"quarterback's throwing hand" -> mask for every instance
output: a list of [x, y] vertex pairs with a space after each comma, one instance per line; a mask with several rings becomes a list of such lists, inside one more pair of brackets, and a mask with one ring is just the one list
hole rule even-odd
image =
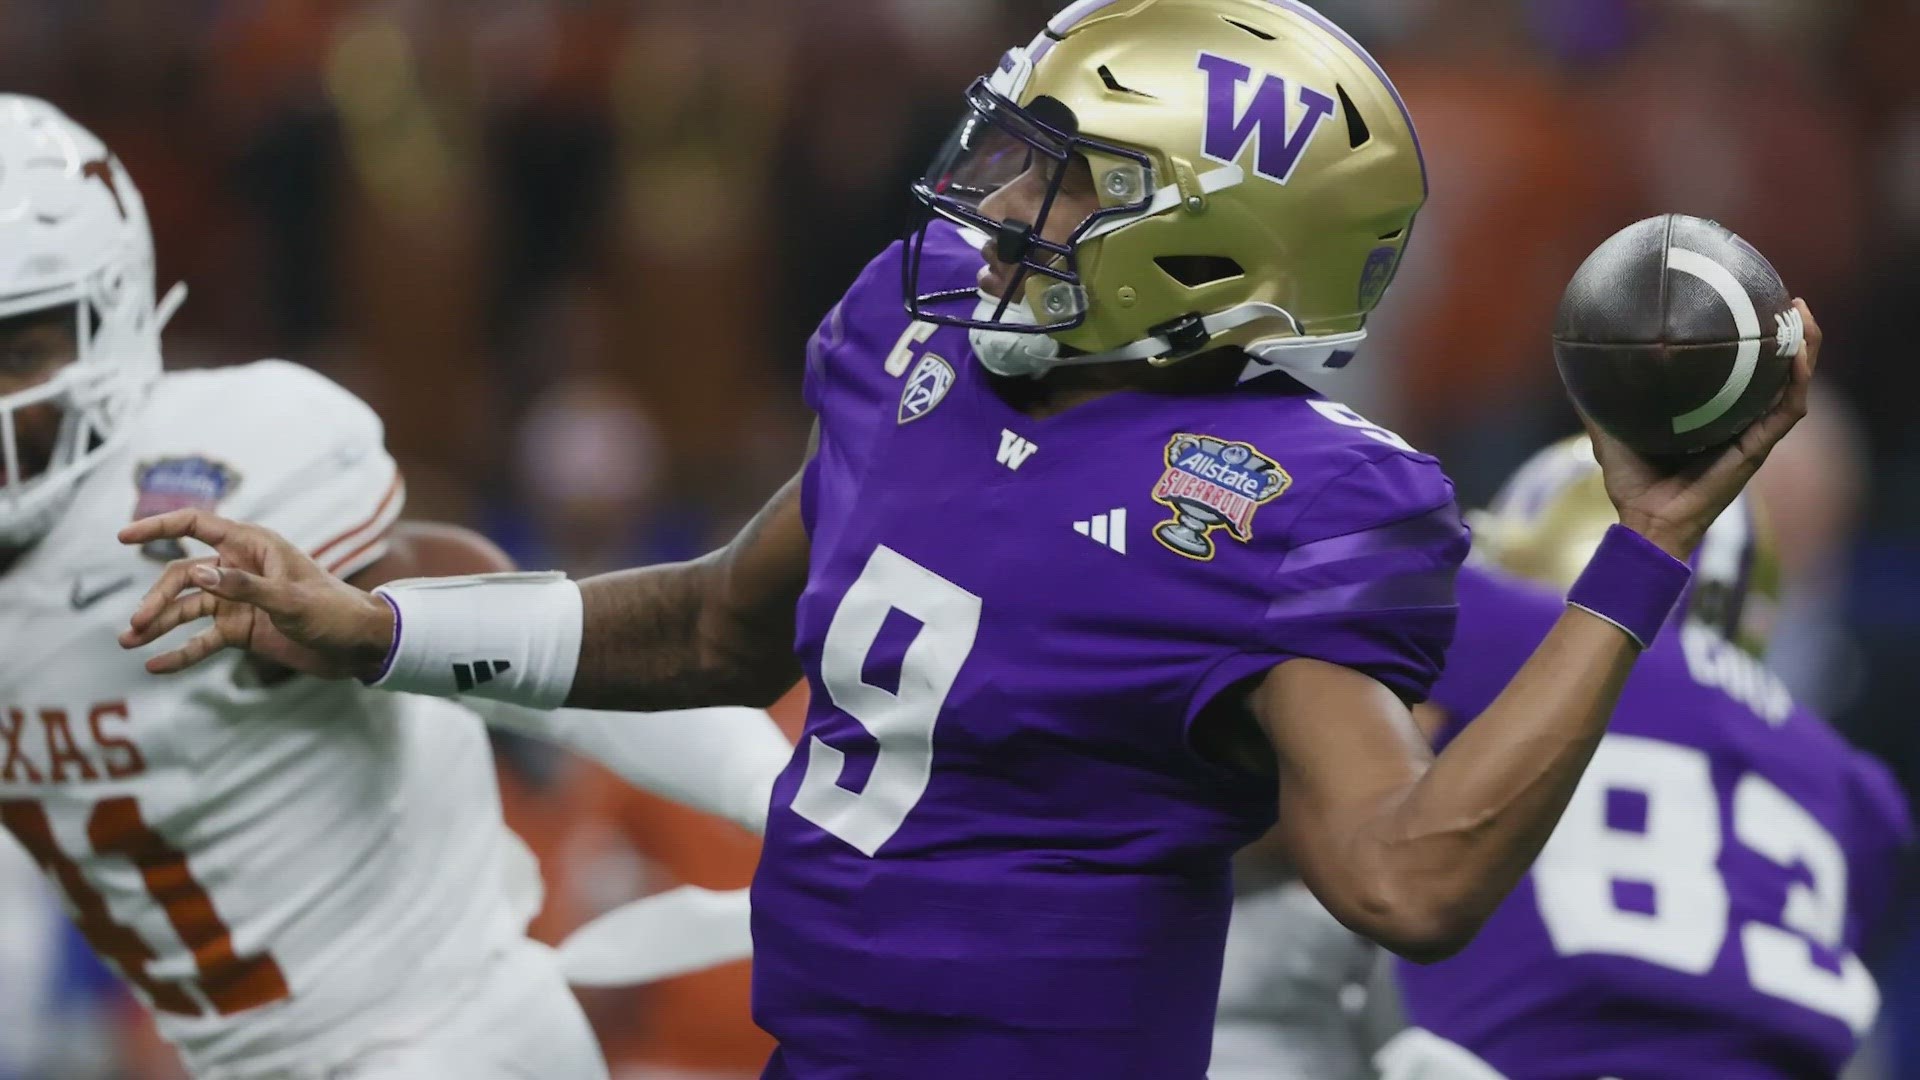
[[1790, 380], [1776, 405], [1726, 447], [1704, 452], [1676, 473], [1649, 462], [1588, 420], [1586, 425], [1604, 475], [1606, 488], [1623, 522], [1680, 560], [1688, 561], [1706, 530], [1738, 495], [1773, 450], [1806, 413], [1808, 399], [1823, 339], [1822, 331], [1804, 300], [1794, 302], [1804, 322], [1805, 338], [1794, 360]]
[[119, 541], [133, 546], [163, 539], [195, 539], [214, 548], [215, 556], [173, 561], [142, 600], [119, 639], [123, 649], [145, 646], [183, 624], [211, 618], [212, 624], [180, 646], [147, 659], [145, 667], [161, 675], [184, 670], [227, 648], [241, 649], [302, 673], [328, 678], [374, 674], [393, 640], [393, 615], [385, 602], [328, 574], [304, 552], [274, 532], [191, 508], [138, 521], [120, 531]]

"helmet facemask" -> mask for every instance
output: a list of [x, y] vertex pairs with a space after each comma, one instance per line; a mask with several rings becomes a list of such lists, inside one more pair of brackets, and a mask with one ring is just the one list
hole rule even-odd
[[[1083, 245], [1104, 227], [1143, 215], [1152, 205], [1154, 167], [1149, 156], [1135, 150], [1080, 136], [1074, 112], [1055, 98], [1041, 96], [1023, 108], [999, 87], [1016, 85], [1030, 65], [1017, 49], [994, 77], [977, 80], [966, 94], [967, 112], [925, 176], [913, 185], [914, 194], [932, 214], [907, 241], [903, 286], [911, 315], [920, 321], [968, 328], [984, 363], [998, 374], [1029, 375], [1077, 358], [1061, 358], [1059, 345], [1048, 336], [1083, 325], [1089, 302], [1081, 274]], [[929, 230], [939, 218], [952, 222], [979, 245], [992, 244], [999, 262], [1013, 268], [1014, 276], [1000, 297], [978, 288], [921, 290], [922, 255]], [[1061, 194], [1070, 177], [1080, 168], [1090, 169], [1100, 206], [1054, 240], [1047, 227], [1063, 212]], [[995, 215], [984, 205], [997, 193], [1020, 182], [1035, 183], [1041, 193], [1033, 222]]]
[[[72, 325], [75, 357], [52, 372], [44, 381], [0, 397], [0, 551], [24, 549], [40, 538], [65, 506], [78, 484], [117, 444], [151, 377], [138, 373], [149, 365], [128, 360], [127, 347], [156, 349], [159, 328], [185, 295], [178, 287], [159, 311], [152, 308], [134, 320], [113, 305], [126, 300], [103, 281], [81, 285], [78, 300], [58, 292], [51, 304], [45, 296], [0, 301], [0, 319], [12, 319], [65, 308]], [[57, 409], [60, 416], [55, 443], [43, 464], [29, 460], [22, 443], [20, 415], [42, 406]], [[128, 322], [154, 324], [149, 332]]]
[[[1044, 32], [969, 90], [962, 125], [914, 191], [933, 216], [951, 221], [1018, 275], [1010, 289], [999, 275], [990, 298], [945, 276], [943, 292], [921, 287], [927, 228], [908, 241], [904, 272], [908, 310], [923, 322], [966, 327], [983, 365], [1002, 374], [1039, 375], [1058, 365], [1146, 361], [1158, 367], [1224, 348], [1239, 348], [1261, 363], [1303, 374], [1344, 366], [1365, 336], [1365, 323], [1393, 276], [1427, 189], [1424, 165], [1406, 106], [1376, 63], [1333, 25], [1293, 0], [1084, 0], [1059, 13]], [[1056, 221], [1064, 169], [1085, 161], [1093, 199], [1069, 199], [1076, 222]], [[987, 201], [1017, 179], [1019, 199]], [[1038, 222], [1005, 220], [1005, 216], [1037, 210]]]
[[[40, 382], [0, 396], [0, 549], [21, 550], [44, 536], [77, 487], [130, 434], [132, 417], [161, 370], [160, 333], [185, 294], [179, 287], [156, 304], [153, 247], [143, 201], [123, 166], [97, 138], [43, 100], [0, 94], [0, 321], [57, 313], [72, 319], [75, 358]], [[61, 417], [45, 469], [23, 452], [21, 416], [28, 411], [52, 407]]]

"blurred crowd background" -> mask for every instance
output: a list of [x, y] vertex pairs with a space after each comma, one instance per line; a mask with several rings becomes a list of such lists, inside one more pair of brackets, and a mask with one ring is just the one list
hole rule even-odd
[[[144, 189], [156, 227], [162, 284], [185, 279], [193, 290], [167, 341], [172, 366], [215, 365], [280, 355], [320, 368], [373, 403], [408, 474], [414, 516], [474, 524], [530, 565], [585, 573], [694, 554], [726, 536], [796, 467], [809, 423], [797, 394], [805, 339], [856, 272], [915, 216], [905, 187], [956, 120], [963, 86], [1061, 6], [1056, 0], [0, 0], [0, 89], [50, 97], [115, 147]], [[1410, 102], [1432, 162], [1434, 196], [1366, 354], [1339, 394], [1445, 461], [1471, 506], [1533, 449], [1574, 429], [1546, 345], [1560, 289], [1588, 250], [1630, 220], [1671, 209], [1719, 219], [1764, 250], [1827, 327], [1826, 387], [1803, 474], [1772, 477], [1768, 506], [1783, 536], [1790, 588], [1774, 659], [1796, 689], [1920, 787], [1920, 409], [1920, 105], [1920, 0], [1326, 0], [1320, 6], [1378, 52]], [[640, 795], [547, 748], [505, 742], [500, 759], [514, 823], [542, 852], [552, 898], [536, 929], [548, 940], [622, 900], [679, 882], [743, 885], [755, 855], [751, 838]], [[0, 963], [0, 1077], [164, 1079], [178, 1067], [53, 919], [30, 918], [36, 880], [0, 870]], [[595, 994], [591, 1009], [623, 1078], [752, 1076], [767, 1047], [745, 1018], [745, 971], [733, 968], [642, 991]], [[1920, 909], [1875, 950], [1889, 1006], [1878, 1077], [1920, 1077]], [[57, 1023], [33, 1019], [21, 990], [41, 971], [62, 971]]]

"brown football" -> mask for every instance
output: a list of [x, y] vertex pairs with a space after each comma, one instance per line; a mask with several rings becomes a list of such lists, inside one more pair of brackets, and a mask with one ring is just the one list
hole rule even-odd
[[1576, 405], [1601, 428], [1650, 458], [1673, 459], [1727, 443], [1772, 407], [1787, 382], [1805, 330], [1788, 290], [1768, 261], [1752, 246], [1716, 222], [1670, 213], [1633, 224], [1601, 244], [1576, 272], [1559, 307], [1553, 345], [1559, 372]]

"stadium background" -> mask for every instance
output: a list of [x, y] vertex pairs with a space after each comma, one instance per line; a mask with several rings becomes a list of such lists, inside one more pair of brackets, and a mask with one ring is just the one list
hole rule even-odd
[[[0, 5], [0, 88], [48, 96], [107, 139], [143, 187], [157, 228], [162, 285], [185, 278], [194, 292], [167, 340], [173, 366], [216, 365], [278, 354], [316, 366], [376, 405], [409, 477], [414, 516], [475, 524], [530, 564], [585, 573], [695, 553], [726, 536], [794, 467], [807, 427], [796, 391], [806, 336], [854, 274], [911, 216], [905, 185], [951, 126], [964, 84], [1059, 6], [1051, 0], [5, 0]], [[1754, 241], [1818, 312], [1830, 335], [1816, 465], [1772, 485], [1794, 585], [1775, 659], [1798, 691], [1920, 783], [1920, 665], [1920, 435], [1914, 304], [1920, 290], [1920, 4], [1910, 0], [1327, 0], [1322, 6], [1381, 54], [1411, 103], [1432, 161], [1435, 195], [1346, 398], [1445, 460], [1471, 505], [1532, 449], [1573, 429], [1544, 343], [1560, 287], [1587, 251], [1621, 224], [1666, 209], [1716, 217]], [[514, 822], [542, 853], [552, 898], [536, 929], [549, 939], [619, 901], [678, 882], [744, 884], [755, 852], [748, 836], [625, 790], [592, 768], [539, 746], [505, 743], [500, 757]], [[177, 1075], [169, 1054], [45, 915], [35, 880], [8, 863], [0, 878], [0, 1055], [25, 1077], [155, 1079]], [[745, 973], [735, 968], [643, 991], [589, 995], [621, 1077], [749, 1076], [766, 1046], [744, 1018]], [[1888, 998], [1884, 1077], [1920, 1077], [1920, 918], [1910, 909], [1873, 955]], [[26, 1016], [27, 988], [44, 969], [62, 990], [49, 1017]]]

